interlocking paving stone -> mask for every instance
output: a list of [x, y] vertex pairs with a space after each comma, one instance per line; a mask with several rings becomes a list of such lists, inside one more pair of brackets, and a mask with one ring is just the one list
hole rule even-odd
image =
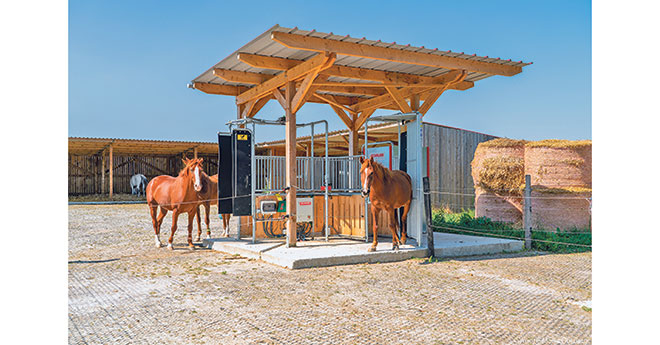
[[[292, 271], [262, 262], [199, 248], [193, 251], [186, 249], [187, 217], [181, 216], [172, 251], [154, 247], [152, 225], [146, 205], [73, 206], [69, 207], [69, 342], [73, 344], [426, 344], [591, 344], [592, 314], [572, 302], [591, 300], [591, 253], [563, 254], [525, 253], [487, 256], [432, 262], [416, 259], [401, 262], [305, 269]], [[166, 243], [172, 219], [169, 213], [163, 224], [161, 240]], [[215, 213], [210, 224], [214, 235], [220, 232], [220, 222]]]

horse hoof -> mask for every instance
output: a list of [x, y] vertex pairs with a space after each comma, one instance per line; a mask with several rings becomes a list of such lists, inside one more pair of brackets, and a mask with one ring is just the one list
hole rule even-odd
[[206, 239], [210, 240], [211, 238], [210, 234], [207, 234], [207, 235]]
[[194, 244], [193, 246], [189, 246], [188, 249], [191, 251], [195, 250]]
[[399, 246], [397, 245], [393, 245], [392, 248], [393, 251], [395, 251], [399, 250]]
[[168, 243], [167, 247], [169, 250], [173, 250], [173, 247], [171, 243]]
[[201, 238], [202, 237], [197, 237], [196, 240], [196, 242], [200, 242]]
[[374, 246], [373, 246], [369, 248], [368, 251], [369, 252], [374, 252], [376, 251], [376, 247]]

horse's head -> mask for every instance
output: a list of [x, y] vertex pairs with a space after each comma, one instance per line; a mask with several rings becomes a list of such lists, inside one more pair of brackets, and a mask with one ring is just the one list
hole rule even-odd
[[187, 158], [182, 160], [185, 166], [180, 175], [188, 178], [192, 180], [195, 192], [201, 192], [203, 187], [201, 177], [202, 172], [203, 174], [203, 168], [202, 166], [203, 158], [186, 159]]
[[360, 171], [361, 185], [361, 189], [362, 195], [366, 197], [370, 192], [371, 184], [373, 180], [375, 171], [375, 164], [373, 158], [365, 159], [362, 157], [360, 157], [361, 168]]

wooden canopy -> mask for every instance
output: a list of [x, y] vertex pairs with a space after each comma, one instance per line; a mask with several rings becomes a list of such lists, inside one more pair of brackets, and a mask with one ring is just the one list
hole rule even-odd
[[240, 109], [239, 117], [252, 117], [270, 100], [275, 99], [285, 107], [284, 95], [287, 82], [293, 82], [295, 88], [292, 109], [294, 113], [306, 102], [323, 103], [328, 104], [350, 130], [358, 130], [376, 109], [389, 109], [405, 112], [418, 111], [425, 114], [444, 91], [449, 89], [462, 91], [473, 87], [475, 82], [494, 75], [511, 76], [520, 73], [527, 63], [426, 48], [325, 33], [280, 27], [276, 25], [193, 80], [189, 87], [211, 94], [235, 96]]
[[[358, 131], [376, 109], [389, 109], [407, 113], [416, 111], [424, 115], [446, 90], [466, 90], [473, 87], [476, 81], [495, 75], [510, 76], [518, 74], [527, 63], [426, 48], [332, 34], [281, 27], [277, 24], [191, 81], [189, 87], [210, 94], [235, 96], [238, 118], [254, 117], [266, 103], [274, 98], [285, 110], [285, 140], [287, 204], [294, 205], [296, 201], [296, 112], [307, 102], [328, 104], [349, 130], [347, 155], [354, 155], [359, 153], [359, 138]], [[287, 208], [287, 229], [296, 229], [296, 208]], [[295, 231], [288, 231], [286, 245], [295, 246]]]

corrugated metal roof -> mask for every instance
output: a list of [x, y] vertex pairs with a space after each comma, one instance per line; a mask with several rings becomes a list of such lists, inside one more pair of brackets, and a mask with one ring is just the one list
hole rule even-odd
[[[318, 54], [317, 52], [287, 48], [271, 39], [271, 33], [275, 31], [320, 38], [342, 41], [430, 54], [498, 64], [523, 67], [532, 64], [527, 62], [506, 60], [484, 56], [480, 56], [435, 49], [398, 44], [353, 37], [336, 35], [322, 32], [301, 30], [297, 28], [287, 28], [275, 25], [227, 57], [210, 68], [192, 81], [224, 85], [245, 86], [250, 87], [252, 84], [230, 82], [218, 77], [213, 74], [213, 69], [218, 68], [224, 69], [273, 75], [280, 73], [280, 71], [252, 67], [240, 61], [237, 57], [238, 53], [244, 53], [300, 60], [305, 60]], [[435, 77], [451, 71], [448, 69], [440, 68], [351, 56], [338, 54], [334, 65], [339, 65], [395, 72], [405, 73], [422, 76]], [[473, 82], [492, 76], [486, 73], [470, 72], [464, 80]], [[331, 77], [328, 81], [337, 82], [366, 82], [363, 80], [339, 77]], [[341, 93], [328, 92], [332, 94], [345, 95]]]

